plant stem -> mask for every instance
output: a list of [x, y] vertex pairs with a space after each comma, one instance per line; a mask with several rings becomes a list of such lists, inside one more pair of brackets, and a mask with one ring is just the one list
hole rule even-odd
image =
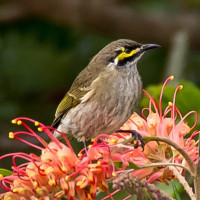
[[[184, 157], [187, 162], [189, 166], [191, 171], [190, 173], [194, 179], [194, 177], [196, 172], [196, 166], [193, 162], [189, 156], [181, 147], [171, 140], [167, 138], [163, 137], [143, 137], [143, 141], [144, 139], [145, 143], [147, 143], [151, 141], [159, 141], [164, 142], [172, 146]], [[122, 144], [126, 144], [134, 141], [135, 139], [135, 137], [132, 137], [127, 140], [123, 141]]]
[[[198, 162], [196, 169], [195, 177], [194, 178], [194, 184], [196, 199], [199, 200], [200, 200], [200, 156]], [[200, 154], [200, 144], [198, 145], [199, 147], [199, 156]], [[200, 140], [200, 133], [199, 135], [199, 142]]]
[[143, 139], [146, 143], [152, 141], [161, 141], [166, 143], [173, 147], [184, 157], [188, 164], [190, 168], [191, 172], [191, 174], [193, 177], [194, 178], [196, 171], [196, 166], [193, 162], [190, 157], [181, 147], [171, 140], [167, 138], [161, 137], [143, 137]]
[[190, 196], [191, 200], [197, 200], [194, 193], [193, 193], [192, 189], [189, 185], [185, 178], [186, 177], [183, 177], [179, 171], [173, 166], [169, 166], [169, 168], [177, 178], [179, 181], [183, 186], [185, 190], [188, 194]]
[[[200, 162], [200, 158], [197, 166], [195, 165], [189, 156], [181, 147], [171, 140], [167, 138], [161, 137], [142, 137], [146, 144], [147, 143], [151, 141], [157, 141], [164, 142], [175, 148], [185, 159], [187, 162], [189, 166], [190, 170], [189, 170], [192, 177], [194, 181], [195, 192], [195, 196], [185, 179], [183, 180], [184, 177], [181, 174], [180, 176], [175, 172], [176, 168], [173, 166], [169, 166], [170, 170], [172, 170], [179, 180], [183, 185], [187, 192], [190, 196], [192, 200], [200, 200]], [[133, 137], [123, 142], [123, 144], [126, 144], [131, 142], [135, 140], [135, 138]], [[199, 154], [200, 156], [200, 151]]]

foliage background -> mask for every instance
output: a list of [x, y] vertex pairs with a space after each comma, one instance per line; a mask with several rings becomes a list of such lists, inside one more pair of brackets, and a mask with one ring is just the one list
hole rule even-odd
[[[103, 0], [49, 1], [45, 0], [41, 1], [35, 0], [30, 2], [25, 0], [2, 0], [0, 3], [0, 133], [1, 137], [0, 144], [0, 155], [9, 152], [28, 150], [24, 145], [15, 141], [10, 141], [7, 136], [9, 131], [16, 130], [10, 122], [13, 118], [20, 116], [26, 116], [35, 119], [49, 126], [53, 120], [56, 107], [62, 98], [79, 72], [84, 68], [92, 57], [102, 48], [111, 41], [121, 38], [127, 38], [135, 40], [142, 43], [154, 43], [159, 44], [163, 47], [149, 52], [141, 59], [138, 65], [138, 69], [142, 77], [144, 88], [150, 85], [161, 83], [166, 77], [172, 73], [178, 77], [177, 81], [186, 81], [193, 82], [195, 85], [188, 83], [184, 95], [180, 96], [178, 101], [184, 112], [194, 109], [200, 110], [199, 104], [200, 98], [199, 88], [200, 82], [199, 76], [200, 72], [200, 41], [199, 37], [200, 29], [200, 4], [198, 0], [188, 0], [184, 1], [178, 0], [172, 1], [144, 0], [140, 1], [136, 0], [129, 0], [125, 1], [121, 0]], [[183, 52], [174, 56], [176, 48], [184, 50]], [[153, 87], [152, 92], [156, 94], [159, 88]], [[184, 38], [181, 40], [179, 33], [184, 33]], [[177, 37], [181, 42], [176, 44]], [[6, 162], [0, 165], [7, 166]], [[194, 99], [191, 95], [195, 92]], [[144, 99], [141, 105], [145, 105]], [[166, 99], [166, 103], [171, 97]]]

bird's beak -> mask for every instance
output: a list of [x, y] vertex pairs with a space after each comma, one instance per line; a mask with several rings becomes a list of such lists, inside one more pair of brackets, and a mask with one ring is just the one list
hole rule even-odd
[[154, 48], [158, 48], [162, 46], [155, 44], [145, 44], [141, 46], [140, 51], [143, 52]]

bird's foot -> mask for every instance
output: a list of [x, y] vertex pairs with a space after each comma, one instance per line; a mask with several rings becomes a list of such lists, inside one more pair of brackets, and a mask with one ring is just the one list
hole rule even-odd
[[144, 151], [144, 149], [145, 143], [142, 137], [137, 131], [133, 130], [118, 130], [118, 132], [127, 133], [131, 133], [133, 138], [134, 137], [135, 137], [136, 143], [134, 143], [134, 148], [138, 148], [140, 145]]

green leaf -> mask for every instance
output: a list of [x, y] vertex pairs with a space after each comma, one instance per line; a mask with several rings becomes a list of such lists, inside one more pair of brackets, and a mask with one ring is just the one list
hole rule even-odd
[[[134, 170], [139, 169], [141, 168], [137, 166], [133, 163], [129, 162], [129, 166], [127, 166], [127, 169], [136, 169]], [[120, 161], [115, 161], [114, 163], [116, 168], [122, 168], [123, 163]]]
[[118, 161], [115, 161], [114, 164], [116, 168], [122, 168], [122, 162]]
[[0, 169], [0, 174], [2, 174], [4, 176], [8, 176], [13, 174], [13, 172], [9, 170], [1, 168]]
[[179, 92], [178, 97], [177, 95], [177, 100], [178, 104], [184, 108], [185, 110], [183, 111], [188, 112], [189, 110], [193, 110], [200, 111], [200, 101], [197, 100], [200, 99], [200, 90], [196, 85], [192, 83], [187, 81], [186, 83], [186, 81], [182, 83], [183, 87], [183, 90]]
[[172, 180], [172, 183], [171, 181], [174, 193], [176, 200], [181, 200], [181, 198], [179, 194], [176, 186], [174, 182]]
[[136, 169], [134, 170], [140, 169], [138, 166], [133, 163], [130, 163], [129, 161], [129, 167], [128, 165], [127, 169]]

